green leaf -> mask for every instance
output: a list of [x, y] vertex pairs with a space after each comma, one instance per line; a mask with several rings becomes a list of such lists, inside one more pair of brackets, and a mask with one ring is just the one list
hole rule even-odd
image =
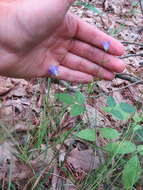
[[141, 122], [142, 120], [143, 122], [143, 117], [138, 113], [136, 112], [134, 116], [133, 115], [133, 120], [137, 123]]
[[122, 142], [118, 141], [119, 142], [108, 143], [104, 148], [106, 151], [117, 154], [122, 154], [122, 155], [134, 152], [136, 150], [136, 146], [132, 143], [130, 141], [126, 141]]
[[70, 95], [66, 93], [59, 93], [55, 95], [56, 97], [57, 99], [58, 97], [58, 100], [66, 104], [70, 104], [69, 105], [74, 103], [74, 99], [73, 96]]
[[88, 5], [85, 5], [85, 7], [95, 13], [100, 14], [102, 13], [102, 11], [94, 6], [90, 4], [86, 4]]
[[79, 1], [78, 2], [77, 0], [76, 5], [81, 5], [90, 10], [93, 12], [98, 13], [96, 14], [101, 14], [102, 12], [102, 11], [98, 9], [94, 6], [91, 4], [85, 2]]
[[114, 98], [112, 96], [108, 96], [107, 101], [107, 105], [110, 107], [114, 108], [116, 106], [116, 102]]
[[138, 6], [138, 2], [134, 1], [136, 2], [132, 2], [132, 6], [134, 7]]
[[122, 182], [124, 186], [126, 189], [127, 190], [131, 190], [133, 186], [137, 181], [139, 178], [141, 171], [141, 169], [138, 157], [136, 156], [135, 156], [131, 158], [126, 164], [123, 171], [122, 178]]
[[135, 107], [130, 104], [123, 102], [119, 104], [121, 109], [125, 112], [126, 112], [130, 114], [135, 113], [133, 112], [137, 112], [136, 111]]
[[125, 119], [123, 114], [121, 114], [123, 113], [119, 111], [121, 110], [116, 109], [112, 109], [111, 112], [112, 116], [119, 120], [124, 120]]
[[77, 116], [83, 113], [84, 113], [85, 109], [86, 108], [82, 105], [77, 104], [73, 104], [71, 107], [70, 115], [73, 116]]
[[108, 107], [103, 107], [103, 110], [108, 113], [112, 113], [110, 114], [116, 119], [120, 120], [124, 120], [128, 119], [129, 115], [129, 114], [125, 112], [120, 108], [119, 104], [116, 104], [116, 106], [112, 108], [113, 107], [106, 106]]
[[103, 110], [108, 113], [110, 113], [112, 110], [112, 108], [107, 106], [102, 108], [104, 109]]
[[142, 156], [143, 156], [143, 145], [138, 145], [137, 148], [138, 153]]
[[102, 128], [98, 130], [100, 131], [100, 132], [103, 137], [109, 139], [114, 139], [119, 137], [120, 135], [120, 133], [116, 130], [112, 128]]
[[96, 139], [96, 130], [94, 129], [86, 129], [82, 130], [78, 133], [75, 135], [78, 137], [85, 140], [94, 142]]
[[137, 141], [142, 142], [143, 142], [143, 128], [139, 129], [134, 132], [135, 138], [136, 136]]
[[85, 96], [79, 91], [75, 93], [75, 101], [80, 104], [84, 104], [85, 102]]
[[133, 128], [134, 133], [135, 132], [139, 130], [142, 130], [142, 126], [140, 125], [135, 125]]

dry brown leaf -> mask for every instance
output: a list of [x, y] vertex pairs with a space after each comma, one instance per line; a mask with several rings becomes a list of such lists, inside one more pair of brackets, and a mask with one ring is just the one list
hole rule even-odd
[[14, 88], [15, 85], [12, 83], [11, 79], [4, 77], [0, 77], [0, 96], [1, 96], [7, 93], [13, 88]]
[[100, 165], [99, 159], [91, 149], [80, 151], [79, 152], [78, 148], [74, 148], [69, 154], [67, 157], [67, 161], [68, 165], [72, 165], [73, 169], [74, 167], [75, 172], [87, 172], [94, 169], [97, 169]]
[[9, 94], [8, 95], [9, 98], [13, 96], [16, 97], [23, 97], [28, 96], [28, 95], [26, 91], [26, 87], [25, 89], [24, 86], [20, 86], [22, 85], [18, 86], [11, 90]]
[[67, 179], [64, 185], [65, 190], [77, 190], [76, 186], [70, 181], [72, 180]]
[[8, 160], [12, 160], [10, 159], [15, 160], [16, 160], [15, 153], [16, 155], [17, 151], [15, 147], [14, 143], [13, 143], [10, 141], [5, 141], [5, 142], [0, 144], [0, 163], [5, 162]]
[[28, 129], [28, 127], [25, 122], [19, 121], [15, 126], [15, 131], [18, 132], [26, 132]]
[[105, 125], [105, 120], [107, 119], [105, 119], [103, 114], [100, 113], [98, 109], [95, 108], [95, 105], [91, 106], [87, 104], [86, 107], [86, 112], [83, 116], [83, 121], [86, 125], [87, 124], [92, 128], [94, 128], [98, 126], [102, 126]]
[[5, 106], [1, 106], [0, 111], [0, 120], [4, 121], [8, 121], [12, 120], [13, 116], [14, 118], [13, 106], [11, 105], [7, 105]]

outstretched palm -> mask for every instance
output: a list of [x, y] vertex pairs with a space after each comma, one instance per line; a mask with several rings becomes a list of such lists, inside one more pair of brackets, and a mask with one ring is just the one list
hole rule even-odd
[[[8, 35], [2, 32], [6, 30], [6, 25], [2, 25], [4, 29], [0, 34], [3, 40], [0, 40], [1, 47], [0, 74], [13, 77], [27, 78], [49, 76], [48, 70], [51, 66], [58, 65], [58, 76], [55, 78], [78, 82], [90, 82], [95, 77], [100, 77], [109, 80], [114, 79], [114, 72], [122, 72], [124, 69], [124, 64], [116, 56], [123, 54], [123, 47], [119, 42], [100, 31], [95, 27], [83, 22], [71, 14], [66, 14], [66, 10], [69, 5], [68, 4], [63, 8], [59, 6], [59, 9], [51, 7], [49, 13], [44, 13], [45, 7], [44, 2], [48, 2], [47, 7], [53, 6], [51, 2], [52, 1], [44, 0], [39, 3], [39, 8], [31, 9], [29, 2], [34, 2], [34, 0], [22, 0], [20, 2], [14, 1], [15, 3], [16, 11], [12, 19], [9, 27], [12, 32]], [[103, 50], [103, 42], [109, 42], [110, 45], [108, 53]], [[40, 14], [36, 14], [42, 6]], [[58, 15], [60, 9], [64, 11]], [[55, 3], [60, 1], [54, 0]], [[66, 0], [62, 2], [64, 3], [68, 1]], [[19, 7], [23, 7], [23, 9], [19, 9]], [[38, 4], [39, 1], [35, 0]], [[14, 26], [11, 24], [16, 23]], [[5, 15], [4, 11], [3, 15]]]

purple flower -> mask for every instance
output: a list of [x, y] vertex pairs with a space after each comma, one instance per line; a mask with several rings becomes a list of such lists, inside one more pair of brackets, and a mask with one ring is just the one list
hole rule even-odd
[[52, 76], [58, 76], [58, 66], [54, 65], [50, 66], [50, 67], [48, 71], [48, 73]]
[[103, 49], [107, 52], [108, 51], [110, 46], [110, 42], [106, 41], [102, 43]]

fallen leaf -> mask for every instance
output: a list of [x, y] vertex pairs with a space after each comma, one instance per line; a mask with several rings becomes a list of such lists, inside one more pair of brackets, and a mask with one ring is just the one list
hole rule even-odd
[[82, 172], [82, 171], [87, 172], [94, 169], [97, 169], [100, 165], [99, 159], [94, 153], [91, 149], [80, 151], [79, 152], [78, 148], [76, 148], [72, 150], [67, 157], [67, 163], [73, 167], [75, 171]]
[[7, 93], [12, 89], [13, 89], [15, 85], [12, 83], [11, 79], [5, 77], [1, 77], [0, 75], [0, 96], [1, 96]]

